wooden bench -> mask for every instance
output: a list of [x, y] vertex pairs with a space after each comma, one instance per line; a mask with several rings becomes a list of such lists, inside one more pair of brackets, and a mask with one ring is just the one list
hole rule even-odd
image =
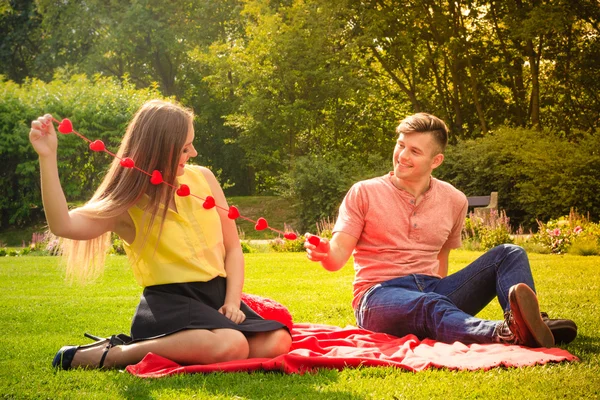
[[467, 197], [468, 201], [468, 205], [469, 209], [473, 211], [476, 215], [486, 214], [490, 212], [489, 211], [498, 209], [498, 192], [491, 192], [489, 196], [475, 196]]

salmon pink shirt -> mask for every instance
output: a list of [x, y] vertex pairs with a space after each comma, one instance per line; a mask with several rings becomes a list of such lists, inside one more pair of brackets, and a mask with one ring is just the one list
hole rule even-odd
[[349, 191], [340, 206], [339, 213], [333, 232], [343, 232], [359, 239], [353, 252], [355, 273], [353, 308], [357, 306], [362, 295], [372, 286], [378, 283], [412, 274], [422, 274], [432, 276], [438, 276], [439, 263], [437, 257], [442, 247], [457, 248], [461, 246], [461, 233], [468, 206], [468, 202], [465, 195], [448, 183], [432, 178], [429, 189], [416, 206], [414, 196], [394, 185], [391, 180], [393, 171], [386, 175], [356, 183]]

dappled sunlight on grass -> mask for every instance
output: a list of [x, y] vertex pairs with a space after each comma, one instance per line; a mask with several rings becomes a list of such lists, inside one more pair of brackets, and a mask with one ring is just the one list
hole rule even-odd
[[[55, 257], [6, 257], [0, 259], [0, 319], [3, 323], [3, 334], [0, 338], [0, 393], [6, 398], [108, 398], [112, 399], [263, 398], [341, 399], [444, 398], [592, 398], [600, 396], [600, 313], [600, 257], [563, 256], [532, 254], [530, 258], [542, 308], [553, 317], [573, 318], [579, 325], [579, 337], [565, 348], [582, 359], [580, 363], [556, 364], [518, 369], [496, 368], [486, 372], [463, 372], [436, 370], [412, 373], [392, 368], [362, 368], [339, 371], [326, 370], [313, 374], [289, 376], [277, 373], [251, 373], [174, 376], [155, 380], [144, 380], [116, 371], [54, 371], [49, 364], [53, 356], [61, 345], [87, 343], [83, 332], [105, 335], [127, 331], [141, 292], [122, 256], [110, 256], [106, 273], [97, 282], [84, 286], [65, 284], [62, 268]], [[246, 255], [246, 277], [245, 292], [272, 298], [287, 306], [296, 322], [309, 322], [345, 326], [355, 324], [351, 307], [353, 270], [351, 261], [341, 270], [334, 273], [323, 270], [319, 264], [309, 262], [304, 253], [254, 253]], [[450, 270], [455, 271], [465, 266], [482, 253], [459, 250], [451, 252]], [[488, 318], [501, 318], [500, 306], [494, 301], [479, 315]]]

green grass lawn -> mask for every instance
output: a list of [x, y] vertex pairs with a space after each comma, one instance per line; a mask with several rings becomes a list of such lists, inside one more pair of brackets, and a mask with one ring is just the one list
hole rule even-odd
[[[2, 324], [0, 339], [0, 399], [22, 398], [143, 399], [233, 398], [240, 399], [285, 398], [308, 399], [316, 398], [347, 399], [463, 399], [468, 398], [517, 399], [600, 398], [600, 257], [541, 255], [530, 256], [542, 308], [553, 316], [571, 317], [579, 324], [579, 337], [565, 348], [582, 359], [580, 363], [564, 363], [522, 368], [496, 368], [489, 371], [467, 372], [432, 370], [415, 373], [393, 368], [363, 368], [338, 371], [327, 370], [301, 376], [276, 373], [239, 373], [178, 376], [144, 380], [119, 371], [55, 371], [50, 364], [55, 353], [62, 345], [84, 343], [83, 332], [100, 335], [127, 332], [141, 289], [137, 286], [123, 256], [110, 257], [105, 275], [97, 282], [84, 287], [66, 285], [57, 259], [50, 257], [0, 257], [0, 320]], [[344, 326], [354, 323], [350, 302], [353, 270], [350, 264], [339, 272], [331, 273], [308, 261], [303, 253], [247, 253], [246, 292], [270, 297], [286, 305], [297, 322], [310, 322]], [[479, 255], [474, 252], [456, 251], [451, 254], [451, 271], [460, 269]], [[502, 314], [499, 306], [494, 301], [479, 316], [500, 319]]]

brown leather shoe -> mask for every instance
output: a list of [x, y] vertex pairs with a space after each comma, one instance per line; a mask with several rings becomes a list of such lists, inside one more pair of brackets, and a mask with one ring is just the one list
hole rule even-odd
[[517, 344], [519, 344], [530, 347], [554, 347], [554, 338], [551, 331], [542, 319], [539, 309], [537, 298], [533, 290], [523, 283], [512, 286], [509, 290], [509, 298], [510, 310], [507, 314], [508, 326], [510, 330], [515, 336]]
[[567, 344], [571, 342], [576, 338], [577, 334], [577, 326], [575, 322], [571, 320], [567, 319], [549, 319], [547, 312], [541, 312], [541, 318], [551, 331], [553, 335], [556, 344]]

